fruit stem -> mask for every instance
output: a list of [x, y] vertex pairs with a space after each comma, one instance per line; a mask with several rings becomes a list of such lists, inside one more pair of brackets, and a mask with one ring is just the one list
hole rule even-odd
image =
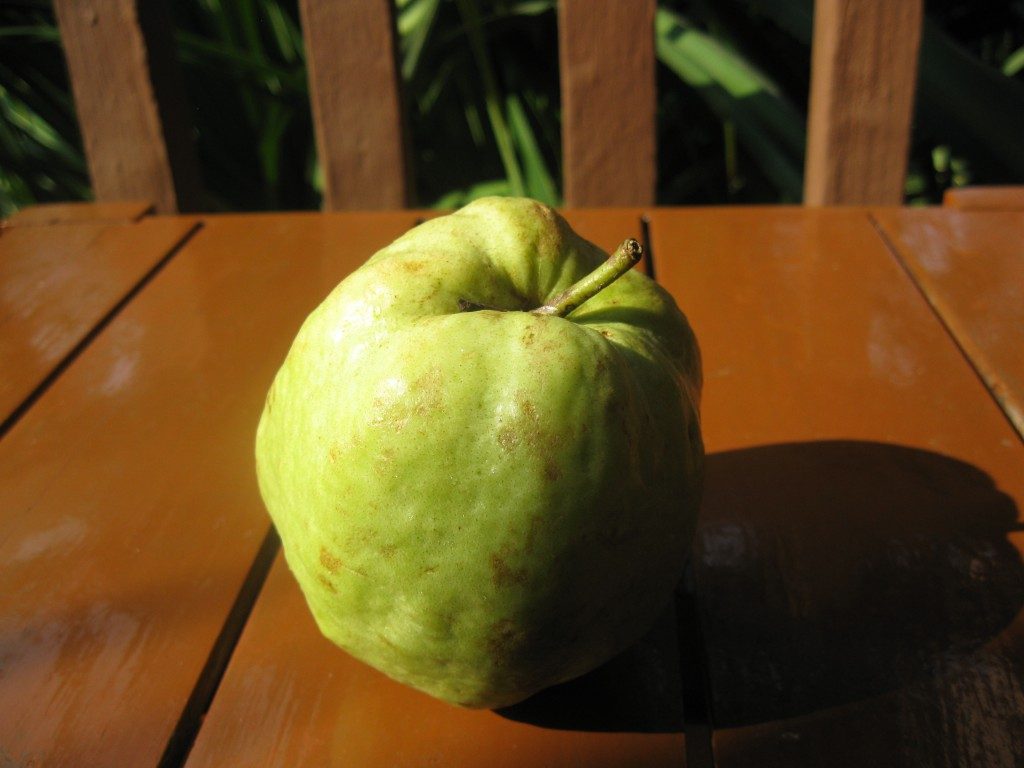
[[585, 302], [610, 285], [639, 262], [642, 256], [642, 246], [634, 239], [630, 238], [624, 241], [610, 257], [595, 270], [541, 306], [530, 312], [535, 315], [566, 317]]

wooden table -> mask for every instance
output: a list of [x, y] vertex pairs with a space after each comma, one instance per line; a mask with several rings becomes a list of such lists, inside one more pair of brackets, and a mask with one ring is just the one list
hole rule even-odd
[[283, 561], [256, 489], [252, 457], [253, 433], [269, 383], [303, 318], [345, 274], [417, 221], [415, 212], [151, 217], [141, 205], [28, 212], [0, 230], [0, 624], [0, 765], [688, 766], [1020, 765], [1024, 760], [1024, 423], [1023, 212], [762, 208], [572, 211], [573, 226], [608, 249], [629, 234], [646, 238], [654, 276], [673, 293], [698, 332], [705, 363], [704, 433], [708, 451], [707, 491], [690, 571], [663, 619], [641, 643], [600, 670], [504, 712], [458, 710], [396, 685], [321, 638]]

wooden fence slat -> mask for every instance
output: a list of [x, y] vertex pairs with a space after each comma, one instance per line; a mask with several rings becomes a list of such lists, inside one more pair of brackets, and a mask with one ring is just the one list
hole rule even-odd
[[326, 2], [322, 0], [300, 0], [300, 5], [317, 146], [324, 177], [324, 209], [398, 209], [409, 205], [409, 174], [397, 61], [393, 9], [391, 0], [347, 0], [343, 2]]
[[903, 198], [922, 19], [922, 0], [816, 0], [804, 198], [807, 205], [864, 204], [900, 204]]
[[559, 49], [563, 127], [564, 196], [567, 206], [647, 205], [654, 202], [656, 162], [655, 131], [655, 68], [653, 29], [656, 0], [641, 0], [625, 3], [614, 0], [561, 0], [559, 7]]
[[101, 201], [133, 199], [153, 200], [159, 213], [193, 210], [198, 206], [199, 176], [186, 113], [184, 90], [173, 54], [172, 30], [165, 3], [160, 0], [54, 0], [95, 197]]

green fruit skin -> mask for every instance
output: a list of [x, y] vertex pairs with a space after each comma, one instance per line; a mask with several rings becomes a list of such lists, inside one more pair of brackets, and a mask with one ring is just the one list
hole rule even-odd
[[[607, 255], [575, 234], [553, 210], [527, 199], [488, 198], [414, 228], [345, 279], [305, 321], [269, 393], [257, 433], [257, 471], [263, 498], [282, 539], [284, 553], [323, 634], [351, 654], [404, 683], [461, 706], [494, 708], [514, 703], [545, 687], [584, 674], [640, 638], [664, 609], [683, 570], [696, 524], [704, 457], [699, 425], [700, 361], [695, 336], [671, 297], [648, 277], [632, 270], [566, 318], [525, 313], [592, 271]], [[458, 312], [459, 298], [509, 311]]]

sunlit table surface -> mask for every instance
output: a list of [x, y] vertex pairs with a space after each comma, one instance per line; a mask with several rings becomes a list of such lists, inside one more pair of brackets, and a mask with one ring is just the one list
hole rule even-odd
[[704, 361], [703, 431], [708, 455], [705, 497], [689, 568], [662, 620], [641, 642], [601, 669], [503, 711], [464, 711], [401, 687], [322, 639], [282, 558], [255, 484], [253, 434], [269, 384], [302, 320], [340, 279], [423, 216], [409, 212], [153, 216], [146, 203], [30, 208], [0, 228], [0, 766], [715, 766], [1024, 765], [1024, 532], [1024, 214], [1021, 210], [732, 208], [573, 210], [565, 214], [577, 231], [609, 250], [628, 235], [645, 241], [648, 271], [672, 293], [698, 333]]

